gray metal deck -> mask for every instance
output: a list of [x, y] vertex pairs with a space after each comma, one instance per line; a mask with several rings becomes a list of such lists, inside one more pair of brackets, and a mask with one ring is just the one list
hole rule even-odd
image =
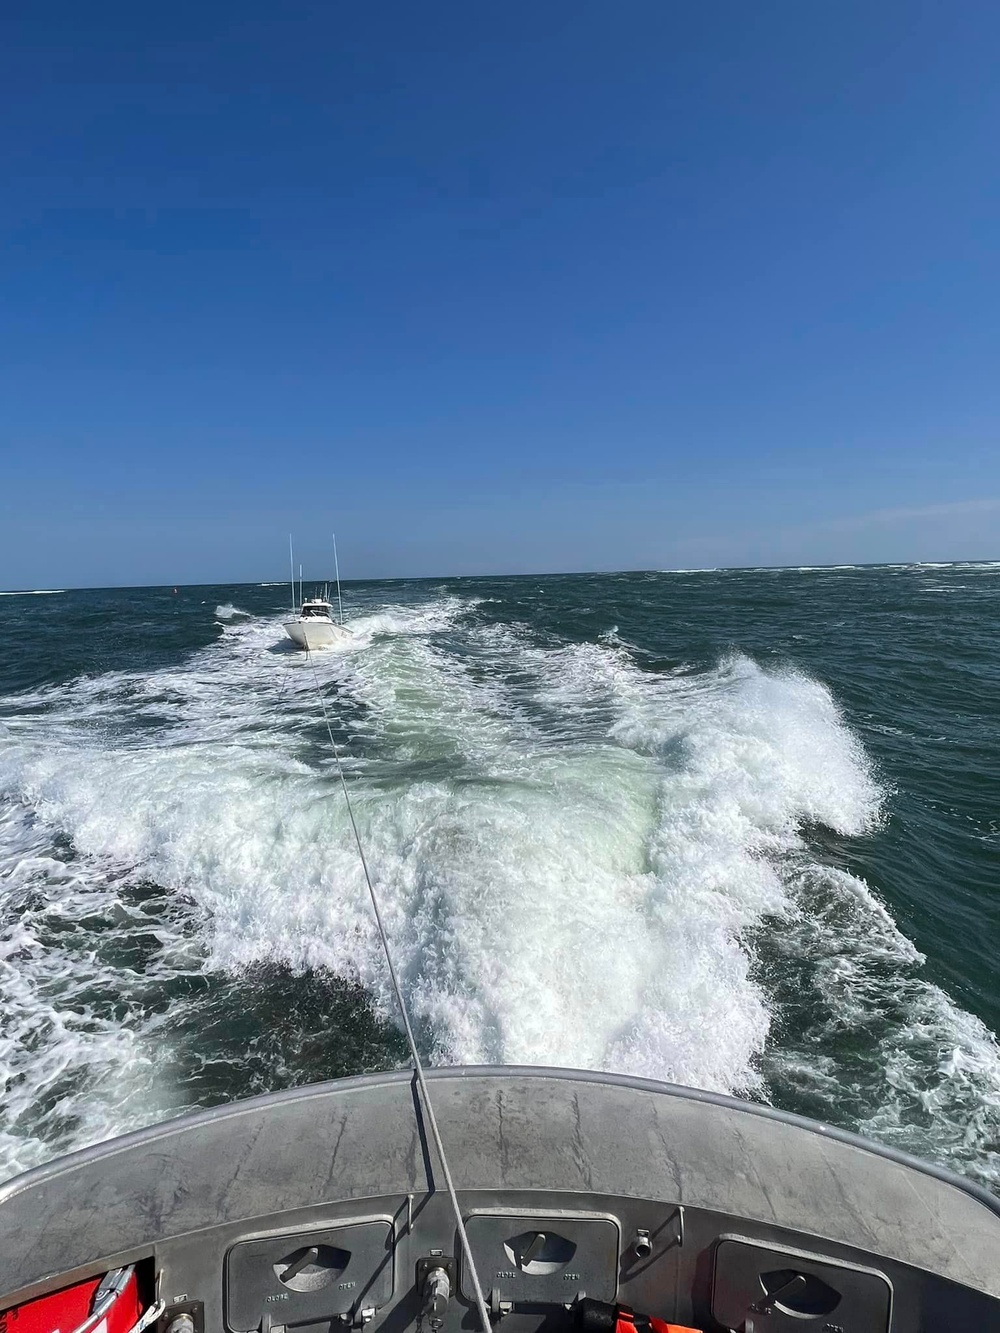
[[[429, 1071], [431, 1092], [463, 1209], [484, 1250], [476, 1262], [510, 1333], [551, 1323], [553, 1266], [539, 1282], [526, 1270], [498, 1268], [490, 1247], [527, 1216], [578, 1254], [566, 1271], [565, 1305], [584, 1290], [696, 1326], [717, 1329], [722, 1306], [743, 1300], [738, 1267], [764, 1246], [779, 1271], [792, 1250], [824, 1277], [871, 1269], [878, 1278], [857, 1280], [889, 1292], [885, 1330], [1000, 1329], [1000, 1201], [967, 1181], [841, 1132], [729, 1098], [624, 1077], [528, 1068]], [[253, 1238], [272, 1237], [277, 1248], [340, 1227], [359, 1255], [377, 1234], [382, 1254], [369, 1322], [401, 1330], [416, 1318], [415, 1263], [437, 1249], [456, 1257], [455, 1231], [411, 1076], [406, 1072], [345, 1080], [216, 1108], [74, 1154], [0, 1186], [0, 1305], [61, 1285], [66, 1279], [132, 1260], [152, 1261], [166, 1300], [198, 1303], [211, 1333], [250, 1333], [233, 1269], [232, 1247]], [[843, 1309], [825, 1321], [765, 1306], [750, 1316], [758, 1328], [868, 1329], [880, 1323], [844, 1323]], [[360, 1324], [362, 1310], [353, 1300], [314, 1319], [315, 1305], [277, 1291], [273, 1322], [299, 1307], [309, 1318], [286, 1320], [311, 1330], [334, 1317]], [[461, 1300], [452, 1302], [448, 1327], [474, 1327], [474, 1312]], [[640, 1231], [651, 1236], [649, 1257], [634, 1250]]]

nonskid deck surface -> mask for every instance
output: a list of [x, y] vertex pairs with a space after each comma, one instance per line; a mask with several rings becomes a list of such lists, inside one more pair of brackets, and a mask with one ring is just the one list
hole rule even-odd
[[[978, 1187], [849, 1135], [720, 1096], [613, 1076], [508, 1068], [434, 1070], [429, 1083], [475, 1262], [495, 1325], [511, 1333], [574, 1325], [583, 1298], [618, 1303], [697, 1329], [786, 1330], [854, 1333], [1000, 1329], [1000, 1203]], [[316, 1330], [367, 1324], [396, 1331], [418, 1323], [430, 1272], [444, 1273], [452, 1291], [440, 1317], [445, 1330], [477, 1327], [470, 1281], [417, 1091], [408, 1072], [347, 1080], [214, 1109], [84, 1151], [11, 1181], [0, 1192], [0, 1288], [5, 1306], [132, 1261], [167, 1303], [157, 1328], [191, 1316], [195, 1332], [264, 1333], [278, 1325]]]

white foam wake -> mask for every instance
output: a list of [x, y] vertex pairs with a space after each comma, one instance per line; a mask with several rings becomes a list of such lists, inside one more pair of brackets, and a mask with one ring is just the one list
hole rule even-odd
[[[485, 681], [419, 635], [397, 633], [408, 617], [387, 613], [368, 624], [375, 644], [341, 667], [340, 687], [366, 710], [358, 726], [382, 739], [387, 758], [361, 766], [354, 798], [416, 1014], [438, 1059], [615, 1067], [722, 1089], [754, 1086], [753, 1062], [767, 1034], [767, 1012], [742, 935], [767, 912], [782, 912], [786, 900], [774, 859], [795, 842], [801, 822], [815, 818], [851, 830], [869, 818], [876, 792], [825, 690], [801, 678], [768, 676], [742, 658], [703, 678], [644, 677], [619, 653], [592, 646], [547, 651], [493, 634], [481, 651], [502, 670]], [[78, 852], [193, 895], [211, 916], [213, 960], [227, 968], [268, 957], [356, 976], [388, 1007], [390, 1003], [342, 807], [325, 761], [305, 763], [296, 755], [295, 728], [314, 706], [307, 679], [295, 680], [296, 713], [269, 715], [269, 697], [246, 693], [247, 680], [274, 663], [210, 661], [217, 647], [188, 670], [131, 682], [140, 711], [169, 719], [172, 744], [40, 746], [5, 755], [4, 786], [17, 789], [51, 825], [69, 831]], [[379, 769], [402, 758], [444, 770], [386, 791]], [[531, 716], [542, 710], [570, 729], [555, 747]], [[503, 685], [504, 658], [524, 676], [517, 692]], [[115, 702], [94, 700], [99, 681], [80, 688], [99, 712]]]
[[[760, 931], [777, 920], [791, 939], [808, 919], [809, 894], [824, 883], [836, 904], [863, 901], [865, 888], [848, 875], [836, 882], [809, 847], [811, 825], [856, 836], [878, 821], [881, 793], [863, 751], [824, 686], [794, 671], [766, 671], [737, 654], [710, 671], [656, 675], [641, 671], [619, 643], [553, 646], [505, 625], [470, 625], [468, 600], [445, 597], [422, 608], [389, 607], [351, 621], [358, 640], [348, 653], [310, 656], [269, 651], [280, 637], [280, 621], [234, 622], [217, 643], [172, 672], [78, 680], [63, 697], [44, 690], [22, 699], [31, 727], [13, 716], [0, 739], [0, 790], [26, 804], [48, 832], [64, 832], [97, 888], [121, 875], [153, 881], [197, 905], [208, 967], [230, 969], [266, 962], [327, 969], [363, 984], [385, 1014], [392, 1003], [341, 798], [319, 723], [313, 672], [323, 681], [345, 747], [355, 805], [410, 1005], [434, 1060], [543, 1063], [623, 1070], [715, 1089], [764, 1092], [773, 1001], [759, 964]], [[959, 1066], [1000, 1095], [994, 1048], [945, 997], [914, 977], [913, 1006], [931, 1005]], [[110, 1034], [71, 1049], [55, 1041], [53, 1059], [112, 1064], [155, 1114], [171, 1101], [141, 1069], [142, 1036]], [[855, 937], [835, 913], [831, 952]], [[81, 1129], [84, 1136], [108, 1132], [110, 1115]], [[842, 1004], [866, 1004], [865, 993], [845, 988]], [[869, 894], [865, 910], [895, 929]]]
[[[178, 952], [168, 947], [169, 918], [144, 919], [141, 908], [124, 900], [114, 876], [75, 863], [73, 855], [53, 849], [50, 834], [25, 805], [0, 801], [0, 870], [6, 926], [0, 939], [0, 1075], [5, 1091], [0, 1120], [0, 1176], [31, 1168], [56, 1152], [102, 1139], [182, 1110], [186, 1099], [160, 1082], [155, 1049], [143, 1044], [139, 1020], [147, 993], [178, 967]], [[141, 972], [122, 966], [121, 938], [145, 929], [160, 945]]]

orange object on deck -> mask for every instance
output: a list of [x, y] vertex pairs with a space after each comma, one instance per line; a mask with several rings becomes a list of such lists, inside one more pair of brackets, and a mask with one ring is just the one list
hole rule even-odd
[[[692, 1329], [686, 1324], [664, 1324], [663, 1320], [657, 1320], [649, 1315], [649, 1326], [653, 1333], [701, 1333], [701, 1329]], [[636, 1327], [631, 1320], [619, 1320], [615, 1326], [616, 1333], [635, 1333]]]
[[700, 1330], [667, 1322], [656, 1317], [636, 1312], [626, 1305], [616, 1305], [584, 1297], [577, 1305], [577, 1326], [580, 1333], [703, 1333]]
[[616, 1324], [616, 1333], [640, 1333], [647, 1328], [653, 1333], [700, 1333], [700, 1330], [665, 1322], [652, 1316], [644, 1318], [638, 1329], [631, 1311], [626, 1315], [619, 1315]]

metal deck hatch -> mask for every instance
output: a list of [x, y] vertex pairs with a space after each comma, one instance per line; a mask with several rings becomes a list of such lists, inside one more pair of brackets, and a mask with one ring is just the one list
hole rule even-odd
[[[470, 1243], [482, 1284], [492, 1305], [563, 1304], [573, 1301], [580, 1292], [600, 1300], [612, 1301], [617, 1294], [620, 1230], [617, 1220], [606, 1215], [571, 1213], [544, 1213], [486, 1210], [472, 1214], [465, 1220]], [[466, 1264], [462, 1264], [462, 1293], [469, 1299], [472, 1291]]]
[[392, 1222], [379, 1219], [331, 1228], [298, 1232], [243, 1241], [231, 1246], [226, 1259], [226, 1324], [233, 1333], [248, 1333], [260, 1327], [266, 1315], [272, 1324], [293, 1325], [316, 1323], [350, 1313], [357, 1308], [377, 1308], [389, 1302], [393, 1293]]

